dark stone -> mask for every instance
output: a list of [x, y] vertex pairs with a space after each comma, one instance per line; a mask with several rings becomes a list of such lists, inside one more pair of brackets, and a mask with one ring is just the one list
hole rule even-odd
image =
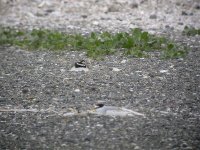
[[150, 18], [151, 19], [157, 19], [157, 15], [156, 14], [150, 15], [149, 19]]
[[195, 8], [196, 9], [200, 10], [198, 9], [200, 9], [200, 5], [196, 5]]
[[109, 7], [107, 12], [118, 12], [119, 10], [120, 9], [115, 6], [111, 6]]
[[111, 18], [107, 17], [101, 17], [101, 20], [111, 20]]
[[183, 22], [179, 22], [178, 25], [184, 25], [184, 23]]
[[194, 15], [192, 12], [190, 13], [183, 11], [182, 10], [182, 15], [186, 16], [190, 15], [190, 16]]
[[168, 25], [166, 25], [165, 28], [170, 28], [170, 26]]
[[122, 21], [124, 20], [120, 18], [116, 18], [117, 20]]
[[134, 8], [138, 8], [138, 4], [137, 3], [133, 3], [129, 6], [134, 9]]
[[26, 94], [30, 91], [27, 89], [23, 89], [22, 92], [24, 94]]
[[46, 11], [47, 13], [51, 13], [55, 11], [56, 10], [51, 9], [47, 9]]
[[87, 142], [91, 141], [92, 140], [88, 137], [87, 137], [83, 140]]
[[46, 12], [45, 14], [39, 13], [34, 14], [38, 17], [42, 17], [48, 15]]
[[182, 10], [182, 15], [188, 16], [187, 15], [189, 14], [187, 12], [183, 11]]
[[82, 18], [87, 18], [89, 16], [85, 15], [81, 15]]
[[174, 27], [172, 27], [168, 25], [166, 25], [165, 28], [169, 30], [174, 30]]
[[182, 4], [180, 2], [176, 2], [176, 5], [179, 6]]

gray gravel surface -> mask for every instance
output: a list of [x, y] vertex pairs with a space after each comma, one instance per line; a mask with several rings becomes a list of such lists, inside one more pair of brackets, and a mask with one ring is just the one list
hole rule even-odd
[[[37, 51], [28, 51], [14, 47], [0, 46], [0, 149], [83, 149], [87, 150], [92, 149], [118, 149], [122, 150], [143, 149], [148, 150], [163, 149], [192, 150], [200, 149], [200, 51], [199, 47], [200, 36], [190, 37], [181, 36], [178, 30], [182, 29], [177, 26], [176, 33], [170, 29], [161, 29], [158, 27], [156, 31], [164, 33], [179, 42], [187, 45], [190, 49], [188, 56], [182, 59], [162, 60], [154, 56], [145, 59], [139, 58], [124, 57], [119, 54], [112, 56], [108, 56], [103, 60], [92, 60], [86, 57], [85, 52], [77, 52], [69, 51], [59, 52]], [[92, 109], [94, 104], [102, 100], [106, 105], [115, 106], [126, 106], [130, 109], [145, 114], [146, 118], [137, 116], [131, 117], [119, 117], [105, 116], [82, 113]], [[112, 21], [116, 28], [112, 28], [109, 24], [109, 29], [103, 26], [107, 24], [102, 20], [102, 27], [95, 28], [95, 23], [87, 28], [76, 28], [76, 32], [90, 32], [93, 30], [126, 30], [117, 22]], [[19, 21], [16, 14], [9, 13], [0, 20], [2, 25], [11, 25], [9, 19], [13, 21], [16, 26], [20, 22], [23, 27], [36, 21], [29, 18], [28, 23], [23, 20]], [[86, 60], [89, 72], [75, 72], [69, 71], [74, 65], [74, 63], [82, 59]], [[190, 23], [198, 27], [199, 24], [192, 21], [199, 12], [195, 10]], [[39, 24], [34, 24], [30, 27], [40, 27], [46, 23], [36, 20]], [[148, 22], [141, 19], [140, 24], [144, 23], [144, 28], [150, 31], [146, 25]], [[68, 116], [63, 114], [74, 111], [78, 111], [74, 115]], [[23, 2], [24, 5], [11, 6], [13, 10], [28, 4]], [[117, 17], [119, 13], [126, 16], [120, 8], [120, 12], [113, 15]], [[63, 26], [64, 24], [57, 22], [54, 23], [59, 27]], [[91, 2], [89, 0], [87, 4], [76, 3], [84, 7]], [[108, 0], [109, 4], [118, 5]], [[68, 16], [73, 20], [78, 13], [75, 16]], [[76, 4], [72, 3], [71, 7], [74, 8]], [[179, 21], [174, 19], [175, 25]], [[32, 1], [36, 3], [42, 4], [38, 1]], [[109, 11], [117, 11], [110, 8]], [[80, 23], [80, 27], [85, 25]], [[102, 12], [104, 15], [108, 12]], [[168, 21], [166, 24], [171, 25]], [[80, 12], [84, 11], [80, 8]], [[66, 26], [65, 30], [69, 30]]]
[[[199, 137], [200, 127], [200, 105], [199, 101], [200, 95], [200, 65], [199, 52], [195, 47], [185, 59], [171, 60], [160, 60], [156, 58], [148, 59], [126, 58], [118, 56], [109, 56], [103, 61], [99, 61], [91, 60], [85, 57], [83, 53], [73, 52], [61, 52], [57, 53], [47, 52], [29, 52], [11, 47], [0, 47], [1, 73], [0, 81], [1, 89], [0, 93], [1, 115], [1, 130], [0, 147], [3, 149], [49, 149], [145, 149], [199, 149], [200, 135]], [[106, 105], [119, 106], [124, 106], [128, 104], [130, 109], [145, 114], [147, 118], [133, 117], [112, 117], [92, 115], [81, 115], [81, 112], [90, 109], [98, 100], [105, 101]], [[86, 73], [82, 72], [71, 72], [69, 71], [76, 60], [80, 60], [81, 57], [86, 59], [90, 70]], [[79, 110], [80, 114], [69, 116], [62, 116], [63, 112], [71, 112], [70, 107]], [[112, 67], [122, 69], [118, 72], [113, 72]], [[76, 89], [80, 89], [78, 93]], [[31, 112], [32, 109], [37, 110]]]

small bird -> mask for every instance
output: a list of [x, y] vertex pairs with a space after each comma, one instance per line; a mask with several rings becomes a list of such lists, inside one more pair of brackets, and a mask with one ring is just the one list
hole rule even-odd
[[75, 64], [75, 68], [86, 68], [86, 65], [84, 60], [79, 61], [81, 62], [76, 62]]
[[123, 117], [128, 116], [133, 116], [138, 115], [136, 116], [141, 116], [145, 117], [145, 115], [144, 114], [133, 111], [132, 110], [121, 107], [111, 106], [106, 106], [102, 103], [99, 103], [95, 105], [95, 109], [94, 113], [97, 114], [102, 115], [115, 116], [119, 116]]

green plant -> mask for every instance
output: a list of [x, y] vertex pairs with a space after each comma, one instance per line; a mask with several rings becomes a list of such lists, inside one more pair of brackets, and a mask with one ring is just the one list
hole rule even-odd
[[56, 31], [44, 29], [34, 29], [31, 31], [23, 30], [19, 30], [7, 27], [0, 27], [0, 45], [9, 45], [18, 46], [30, 50], [50, 50], [54, 51], [63, 50], [82, 50], [86, 51], [89, 57], [97, 58], [106, 55], [114, 54], [116, 51], [121, 50], [126, 55], [130, 55], [136, 57], [148, 57], [148, 52], [158, 50], [163, 54], [163, 58], [172, 58], [183, 57], [187, 52], [183, 46], [175, 44], [175, 43], [163, 37], [159, 37], [148, 33], [143, 31], [139, 28], [133, 29], [128, 33], [127, 32], [123, 32], [112, 34], [108, 32], [98, 33], [93, 32], [87, 36], [84, 36], [80, 34], [68, 34]]
[[191, 36], [200, 35], [200, 29], [195, 29], [197, 28], [191, 27], [185, 26], [185, 27], [182, 33], [183, 33], [183, 35]]

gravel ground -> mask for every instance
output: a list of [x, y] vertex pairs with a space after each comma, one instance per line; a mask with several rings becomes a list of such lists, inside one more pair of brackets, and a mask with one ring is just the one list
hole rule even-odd
[[[55, 28], [63, 31], [87, 33], [93, 31], [109, 30], [113, 32], [120, 31], [126, 31], [132, 27], [140, 27], [151, 32], [166, 34], [180, 43], [187, 44], [191, 49], [187, 57], [182, 59], [162, 60], [156, 57], [142, 59], [126, 57], [120, 55], [108, 56], [103, 60], [98, 61], [87, 58], [84, 52], [76, 52], [70, 51], [59, 52], [37, 51], [28, 51], [14, 47], [0, 46], [0, 149], [113, 149], [153, 149], [179, 149], [187, 150], [200, 149], [200, 51], [200, 36], [190, 37], [181, 36], [180, 32], [184, 25], [191, 25], [195, 27], [200, 27], [198, 1], [185, 1], [181, 3], [177, 0], [173, 2], [169, 1], [168, 5], [160, 1], [156, 11], [153, 1], [104, 1], [96, 1], [88, 0], [83, 2], [66, 0], [60, 1], [48, 1], [44, 3], [36, 0], [28, 2], [22, 0], [6, 4], [5, 0], [0, 2], [2, 7], [7, 9], [1, 9], [1, 14], [0, 24], [31, 29], [37, 27]], [[128, 106], [129, 109], [145, 114], [145, 118], [136, 116], [132, 117], [114, 117], [82, 113], [90, 110], [97, 101], [104, 101], [107, 105], [116, 106]], [[75, 62], [82, 59], [86, 60], [89, 72], [73, 72], [69, 71], [73, 66]], [[67, 112], [72, 112], [72, 108], [80, 113], [69, 116], [63, 115]]]

